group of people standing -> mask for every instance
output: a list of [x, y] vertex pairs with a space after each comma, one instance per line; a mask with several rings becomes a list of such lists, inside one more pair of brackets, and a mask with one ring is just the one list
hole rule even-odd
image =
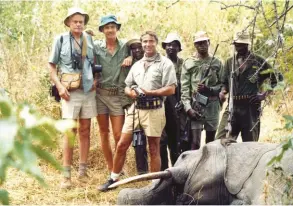
[[[265, 79], [270, 78], [273, 87], [280, 78], [276, 78], [275, 73], [261, 72], [272, 67], [263, 58], [249, 51], [249, 36], [246, 32], [238, 33], [233, 42], [237, 54], [226, 61], [224, 67], [218, 58], [209, 54], [210, 39], [205, 31], [199, 31], [194, 36], [193, 42], [195, 49], [195, 53], [184, 61], [177, 55], [182, 49], [182, 42], [176, 33], [169, 33], [162, 43], [162, 47], [166, 52], [166, 58], [157, 51], [159, 41], [155, 31], [146, 31], [139, 37], [134, 37], [126, 43], [118, 39], [117, 34], [121, 26], [114, 15], [102, 16], [98, 30], [106, 37], [102, 40], [92, 40], [92, 33], [83, 31], [89, 20], [89, 15], [79, 8], [70, 8], [64, 22], [70, 31], [57, 36], [54, 41], [49, 61], [50, 76], [52, 81], [56, 86], [61, 97], [62, 119], [72, 119], [78, 121], [78, 128], [73, 131], [79, 134], [79, 181], [87, 181], [87, 161], [90, 143], [90, 132], [91, 118], [96, 117], [98, 122], [102, 149], [111, 177], [103, 184], [97, 187], [101, 191], [107, 191], [109, 186], [119, 180], [126, 157], [126, 152], [135, 138], [135, 149], [137, 168], [138, 173], [155, 172], [168, 168], [169, 161], [167, 147], [168, 147], [173, 166], [182, 150], [179, 148], [182, 136], [187, 136], [189, 149], [199, 149], [202, 129], [206, 129], [206, 143], [214, 141], [219, 122], [219, 113], [229, 91], [233, 86], [233, 102], [234, 108], [232, 115], [228, 108], [224, 112], [216, 137], [221, 138], [226, 136], [226, 127], [228, 120], [232, 126], [231, 137], [236, 138], [241, 131], [243, 141], [257, 141], [259, 136], [259, 127], [260, 103], [269, 92], [261, 92], [261, 86]], [[63, 155], [64, 178], [60, 187], [67, 188], [72, 187], [71, 178], [71, 171], [73, 147], [65, 136]], [[115, 152], [113, 156], [109, 136], [109, 131], [110, 120], [115, 144]], [[72, 86], [76, 81], [76, 74], [80, 75], [80, 84], [77, 89]], [[150, 169], [147, 160], [147, 144], [149, 148], [150, 162]], [[73, 78], [64, 80], [63, 74]], [[229, 81], [232, 74], [234, 81]], [[61, 79], [57, 68], [58, 67], [61, 74]]]

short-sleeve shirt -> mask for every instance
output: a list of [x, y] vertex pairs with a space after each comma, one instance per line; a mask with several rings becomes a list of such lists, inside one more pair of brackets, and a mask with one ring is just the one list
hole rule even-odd
[[159, 54], [158, 54], [154, 62], [153, 61], [149, 67], [145, 69], [144, 66], [144, 58], [136, 62], [132, 67], [125, 81], [127, 87], [131, 87], [133, 85], [137, 85], [137, 86], [146, 90], [154, 90], [159, 89], [166, 86], [175, 85], [176, 87], [177, 83], [176, 74], [174, 66], [171, 60]]
[[59, 66], [61, 74], [66, 73], [81, 73], [82, 75], [82, 81], [83, 87], [85, 92], [89, 92], [92, 87], [93, 83], [93, 78], [91, 66], [91, 63], [93, 63], [93, 41], [90, 35], [86, 35], [83, 34], [81, 38], [82, 39], [86, 36], [87, 44], [87, 55], [84, 61], [82, 72], [80, 69], [75, 69], [73, 68], [72, 59], [72, 55], [75, 51], [74, 44], [74, 40], [72, 36], [71, 36], [69, 32], [67, 32], [57, 36], [54, 40], [50, 57], [49, 58], [49, 63], [52, 63]]
[[194, 92], [197, 91], [198, 84], [201, 82], [205, 75], [208, 70], [210, 64], [209, 74], [207, 74], [205, 84], [207, 86], [214, 90], [216, 93], [220, 91], [220, 72], [222, 69], [222, 62], [218, 58], [209, 56], [203, 59], [199, 59], [198, 57], [193, 56], [186, 59], [183, 64], [182, 68], [181, 79], [181, 99], [184, 105], [185, 110], [188, 111], [191, 107], [191, 97]]
[[115, 86], [118, 87], [119, 85], [118, 81], [121, 70], [121, 63], [122, 65], [124, 59], [129, 56], [129, 50], [127, 45], [125, 41], [119, 40], [117, 38], [117, 46], [115, 52], [112, 54], [109, 53], [107, 49], [106, 42], [105, 40], [98, 40], [94, 41], [95, 51], [97, 63], [98, 64], [102, 65], [101, 87], [103, 88], [107, 88]]

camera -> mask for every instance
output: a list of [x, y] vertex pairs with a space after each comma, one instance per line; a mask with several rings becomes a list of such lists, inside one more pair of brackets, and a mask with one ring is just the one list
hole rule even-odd
[[50, 96], [54, 97], [54, 98], [56, 102], [60, 102], [61, 100], [61, 96], [60, 98], [59, 92], [56, 86], [57, 85], [51, 85], [50, 92]]
[[102, 65], [99, 65], [91, 64], [93, 76], [95, 76], [95, 74], [103, 72], [102, 71]]
[[82, 67], [82, 62], [81, 58], [82, 60], [81, 54], [79, 54], [75, 52], [72, 54], [72, 68], [75, 69], [81, 69]]

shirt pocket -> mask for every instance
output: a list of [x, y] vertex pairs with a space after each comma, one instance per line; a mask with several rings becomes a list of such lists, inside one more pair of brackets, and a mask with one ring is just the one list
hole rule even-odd
[[153, 71], [152, 74], [152, 78], [156, 80], [160, 80], [161, 82], [162, 78], [162, 73], [161, 72], [156, 70], [157, 71]]
[[60, 58], [63, 63], [67, 65], [70, 65], [71, 63], [71, 54], [70, 45], [70, 41], [64, 41], [61, 48], [60, 54]]

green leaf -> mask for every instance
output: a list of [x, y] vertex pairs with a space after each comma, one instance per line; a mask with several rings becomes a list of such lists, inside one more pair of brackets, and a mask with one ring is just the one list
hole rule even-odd
[[289, 115], [283, 115], [283, 118], [286, 120], [293, 121], [293, 116]]
[[9, 120], [0, 120], [0, 159], [5, 158], [7, 154], [11, 152], [13, 149], [15, 136], [16, 136], [18, 128], [17, 122], [14, 120], [10, 118]]
[[57, 169], [60, 170], [62, 170], [62, 167], [58, 161], [49, 153], [41, 148], [36, 146], [32, 146], [33, 151], [42, 159], [46, 161], [47, 162], [48, 162]]
[[8, 117], [11, 116], [12, 110], [11, 105], [10, 107], [9, 102], [5, 101], [0, 101], [0, 114], [2, 115], [2, 119], [3, 117], [6, 118]]
[[6, 190], [2, 189], [0, 189], [0, 201], [1, 201], [3, 205], [9, 205], [9, 194]]
[[274, 70], [272, 69], [267, 69], [265, 70], [260, 72], [260, 74], [265, 74], [274, 73]]
[[54, 145], [52, 140], [52, 136], [45, 131], [41, 127], [37, 126], [39, 127], [35, 127], [31, 129], [31, 133], [30, 133], [35, 140], [39, 140], [43, 145], [44, 146], [52, 146]]

